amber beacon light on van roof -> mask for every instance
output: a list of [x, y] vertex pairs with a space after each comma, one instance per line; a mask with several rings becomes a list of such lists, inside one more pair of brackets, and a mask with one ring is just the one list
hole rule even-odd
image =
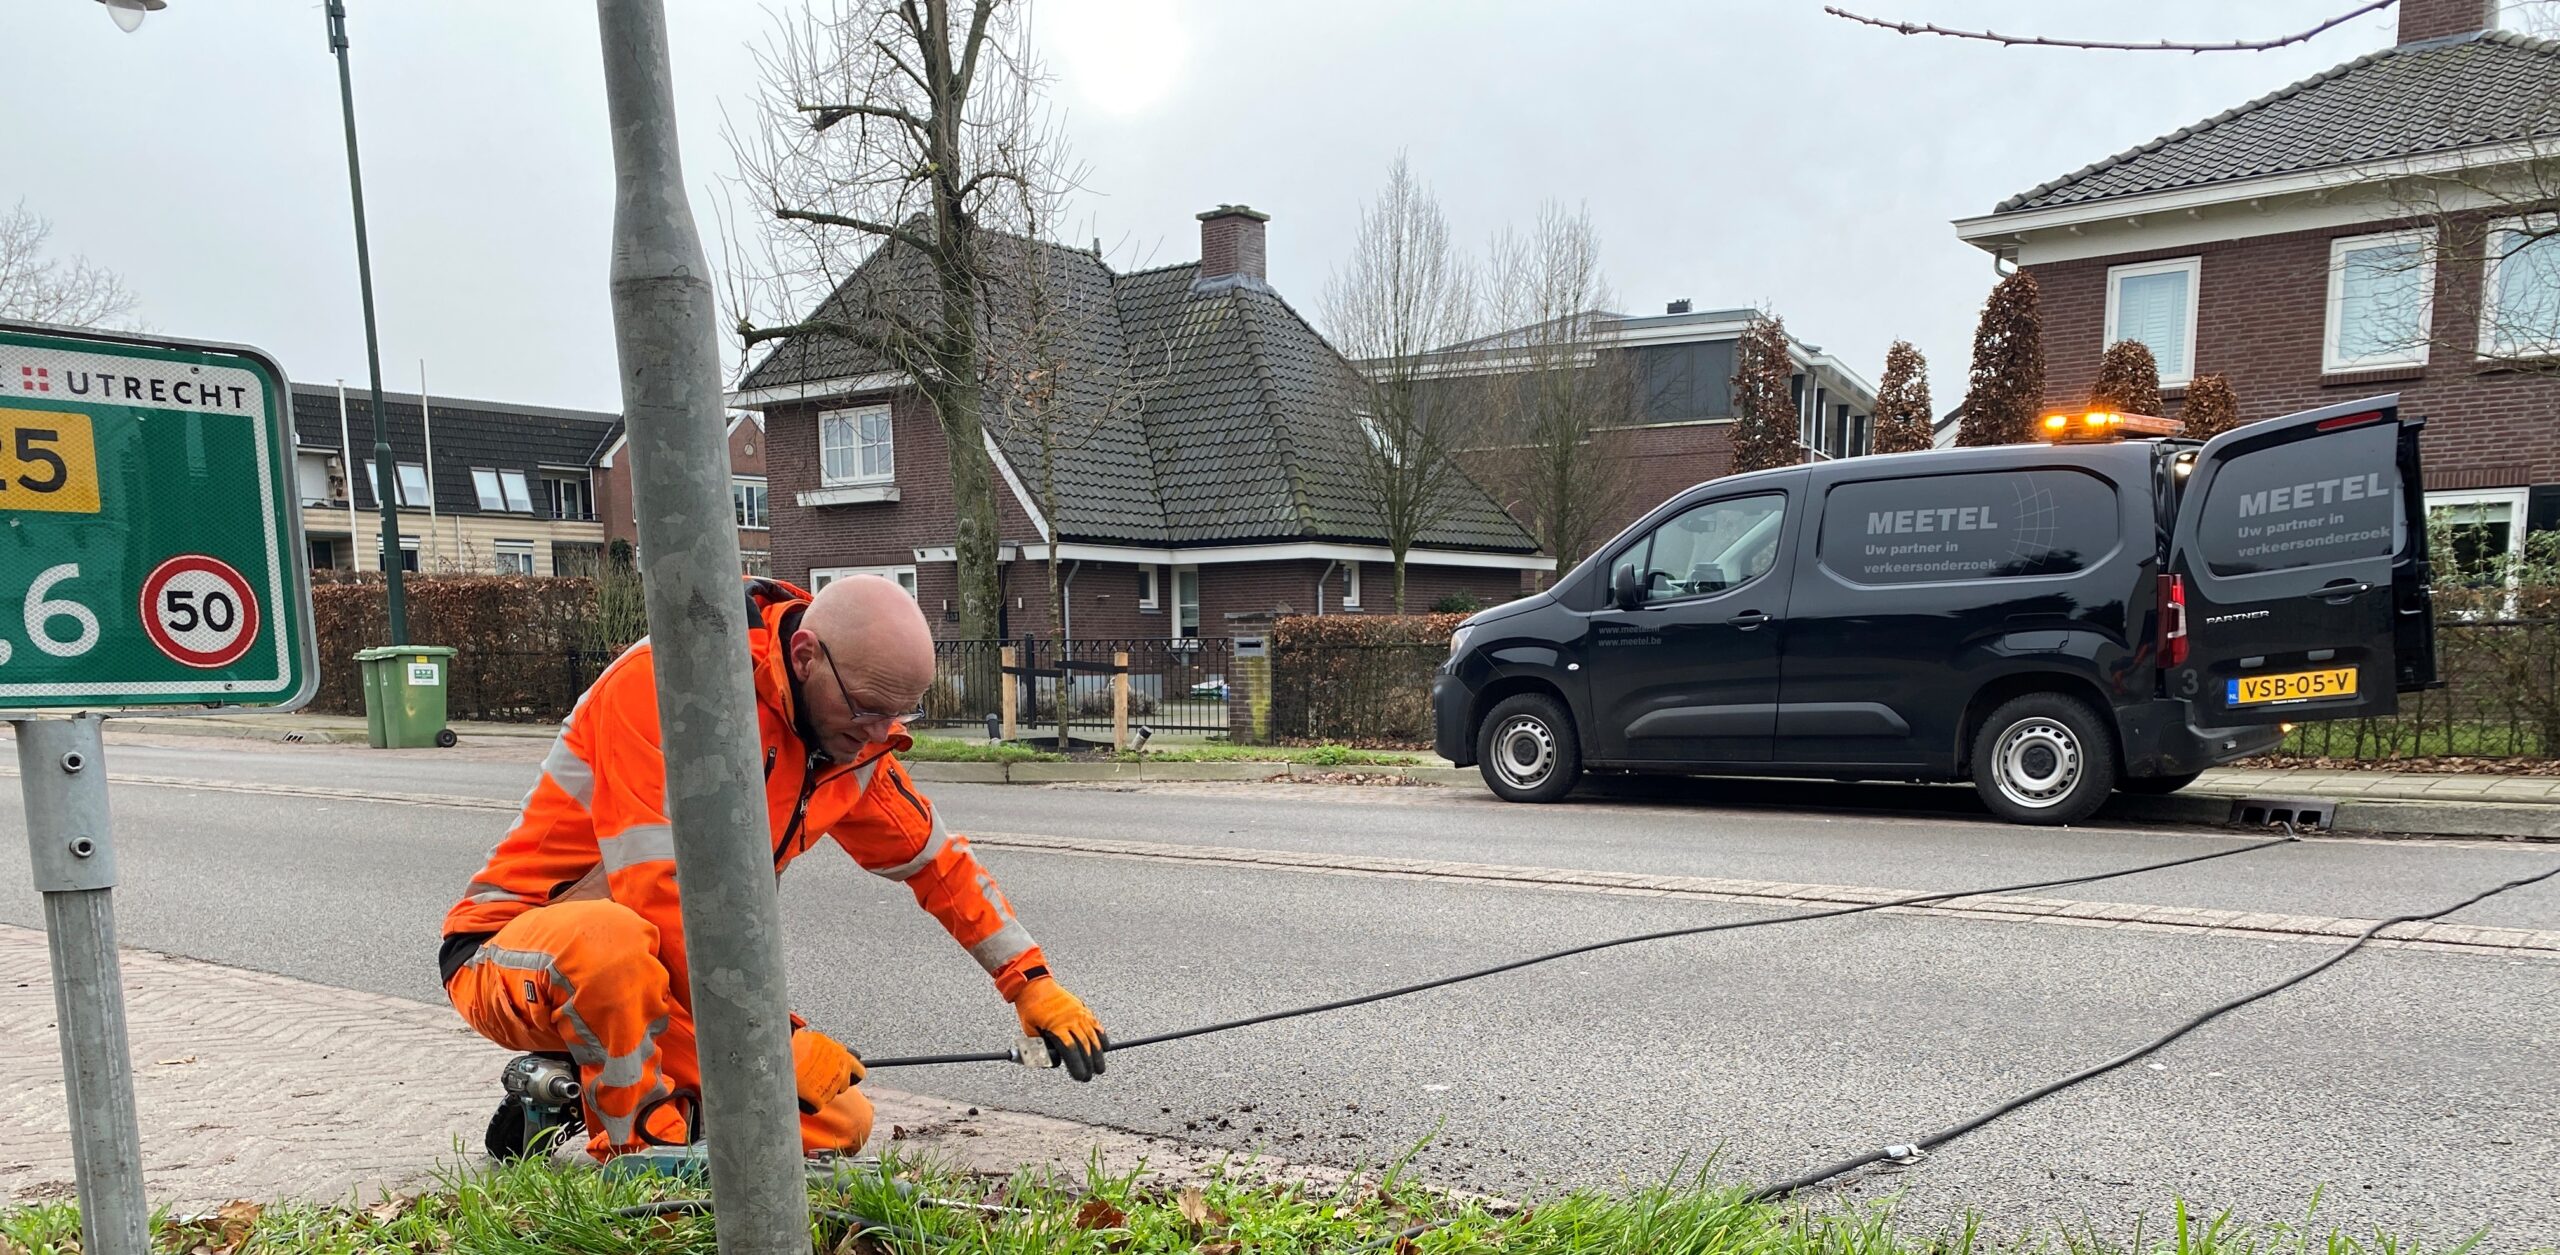
[[2094, 410], [2078, 414], [2054, 413], [2043, 417], [2042, 428], [2047, 438], [2056, 443], [2084, 443], [2120, 441], [2129, 437], [2152, 437], [2177, 435], [2181, 425], [2176, 421], [2154, 416]]

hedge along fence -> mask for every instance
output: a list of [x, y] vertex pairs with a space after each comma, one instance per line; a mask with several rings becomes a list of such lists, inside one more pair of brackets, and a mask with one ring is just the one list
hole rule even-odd
[[1270, 734], [1285, 740], [1325, 740], [1367, 745], [1426, 745], [1432, 740], [1430, 693], [1433, 674], [1447, 656], [1450, 636], [1465, 614], [1292, 616], [1278, 619], [1271, 635]]
[[[448, 679], [449, 716], [455, 719], [542, 722], [561, 719], [603, 666], [644, 631], [636, 574], [611, 572], [596, 577], [410, 576], [404, 581], [411, 641], [396, 643], [443, 645], [456, 649]], [[362, 714], [364, 709], [355, 652], [389, 643], [384, 583], [377, 574], [315, 583], [312, 594], [322, 682], [309, 709], [321, 713]]]

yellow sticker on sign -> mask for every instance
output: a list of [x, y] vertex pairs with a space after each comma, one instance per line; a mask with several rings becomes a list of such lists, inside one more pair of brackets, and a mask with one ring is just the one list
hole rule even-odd
[[0, 408], [0, 511], [15, 510], [95, 514], [101, 512], [97, 468], [90, 419], [81, 413]]
[[2304, 700], [2356, 695], [2358, 672], [2353, 667], [2288, 673], [2235, 677], [2228, 681], [2228, 705], [2236, 705]]

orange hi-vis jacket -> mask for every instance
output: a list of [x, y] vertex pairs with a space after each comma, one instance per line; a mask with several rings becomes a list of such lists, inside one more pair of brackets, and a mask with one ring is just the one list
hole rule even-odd
[[[441, 965], [447, 982], [488, 936], [523, 912], [554, 902], [609, 897], [656, 926], [673, 998], [690, 1010], [690, 990], [671, 828], [663, 802], [665, 778], [651, 648], [644, 638], [607, 668], [568, 716], [516, 823], [444, 919]], [[750, 579], [746, 588], [772, 855], [777, 873], [823, 838], [831, 838], [869, 872], [905, 885], [992, 977], [1008, 1002], [1046, 960], [993, 880], [909, 779], [892, 752], [912, 744], [901, 732], [852, 763], [833, 763], [801, 740], [786, 649], [808, 594], [779, 580]]]

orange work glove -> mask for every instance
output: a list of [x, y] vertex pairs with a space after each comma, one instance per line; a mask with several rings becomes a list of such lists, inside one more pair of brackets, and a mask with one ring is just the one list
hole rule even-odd
[[791, 1038], [795, 1084], [800, 1110], [805, 1114], [816, 1114], [865, 1077], [865, 1069], [854, 1052], [820, 1032], [804, 1027], [795, 1031]]
[[1025, 985], [1013, 1000], [1023, 1032], [1043, 1039], [1053, 1056], [1063, 1063], [1072, 1079], [1083, 1083], [1105, 1072], [1104, 1055], [1109, 1046], [1109, 1039], [1088, 1007], [1049, 976], [1039, 976]]

